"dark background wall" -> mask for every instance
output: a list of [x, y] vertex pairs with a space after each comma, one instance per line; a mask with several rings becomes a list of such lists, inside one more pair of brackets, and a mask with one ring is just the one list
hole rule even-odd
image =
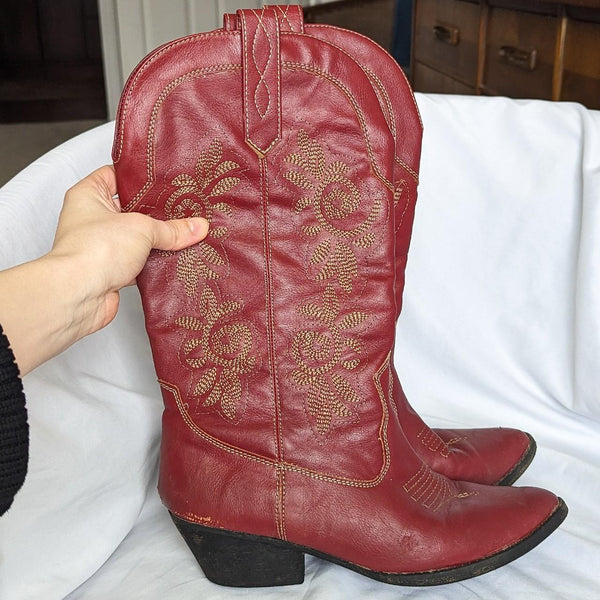
[[105, 118], [106, 112], [97, 0], [3, 0], [0, 4], [0, 122], [41, 121]]

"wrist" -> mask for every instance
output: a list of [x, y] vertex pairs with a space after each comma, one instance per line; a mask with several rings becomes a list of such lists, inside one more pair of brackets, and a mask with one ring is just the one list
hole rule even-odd
[[95, 330], [95, 326], [102, 318], [102, 301], [85, 285], [86, 279], [76, 261], [67, 256], [58, 256], [51, 254], [0, 273], [0, 285], [2, 292], [0, 299], [0, 321], [10, 342], [22, 375], [64, 350], [79, 339]]

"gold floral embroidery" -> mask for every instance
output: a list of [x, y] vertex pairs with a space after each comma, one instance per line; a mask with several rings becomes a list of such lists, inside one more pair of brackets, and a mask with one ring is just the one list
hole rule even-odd
[[185, 363], [194, 370], [201, 370], [202, 373], [191, 390], [191, 395], [197, 398], [196, 408], [202, 403], [203, 408], [218, 405], [222, 416], [233, 422], [238, 415], [238, 410], [243, 395], [242, 391], [243, 385], [241, 376], [247, 376], [255, 370], [258, 362], [254, 346], [254, 339], [252, 327], [238, 318], [243, 304], [234, 300], [219, 302], [214, 292], [207, 286], [202, 289], [197, 313], [202, 316], [183, 316], [176, 319], [176, 325], [191, 332], [182, 347], [182, 353]]
[[[230, 160], [223, 160], [223, 151], [221, 143], [218, 139], [214, 139], [207, 150], [201, 152], [194, 169], [194, 174], [179, 174], [170, 182], [176, 188], [169, 197], [165, 205], [165, 215], [170, 219], [201, 216], [212, 222], [216, 210], [229, 217], [233, 216], [231, 206], [220, 198], [235, 187], [240, 181], [239, 177], [231, 174], [241, 167], [237, 162]], [[228, 233], [228, 227], [220, 225], [210, 229], [206, 240], [191, 248], [182, 250], [179, 254], [177, 264], [177, 278], [185, 284], [186, 293], [191, 296], [195, 294], [201, 280], [215, 280], [221, 277], [219, 267], [225, 268], [228, 264], [227, 256], [220, 242]]]
[[352, 281], [358, 276], [358, 262], [355, 248], [367, 248], [373, 245], [375, 238], [374, 232], [370, 231], [378, 216], [382, 205], [379, 199], [373, 200], [371, 208], [366, 216], [361, 209], [361, 198], [357, 187], [347, 176], [349, 168], [343, 161], [327, 161], [322, 147], [318, 142], [310, 138], [305, 130], [300, 130], [297, 137], [298, 152], [289, 154], [284, 160], [296, 168], [283, 173], [285, 178], [302, 191], [302, 196], [295, 202], [295, 211], [299, 213], [310, 207], [315, 218], [315, 223], [301, 227], [306, 236], [313, 237], [323, 234], [328, 236], [313, 249], [310, 264], [318, 267], [316, 280], [328, 280], [334, 278], [345, 293], [352, 293]]
[[328, 434], [334, 416], [348, 418], [354, 415], [350, 406], [361, 402], [361, 398], [348, 378], [359, 367], [361, 360], [362, 344], [359, 339], [346, 333], [355, 328], [367, 319], [366, 312], [352, 311], [342, 316], [338, 297], [332, 285], [328, 284], [324, 292], [321, 306], [311, 302], [302, 305], [298, 312], [314, 323], [312, 328], [299, 331], [292, 340], [292, 355], [298, 367], [291, 373], [295, 383], [302, 388], [308, 388], [306, 402], [308, 411], [315, 419], [317, 432], [322, 435]]

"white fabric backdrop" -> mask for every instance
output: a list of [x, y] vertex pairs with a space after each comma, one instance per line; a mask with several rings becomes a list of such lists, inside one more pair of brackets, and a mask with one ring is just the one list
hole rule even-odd
[[[417, 95], [425, 128], [419, 197], [408, 267], [404, 309], [398, 328], [396, 364], [410, 400], [431, 425], [505, 425], [526, 429], [538, 440], [538, 455], [518, 484], [547, 487], [565, 499], [571, 511], [562, 527], [530, 554], [499, 570], [469, 581], [433, 588], [398, 588], [375, 582], [336, 566], [308, 557], [305, 584], [282, 589], [238, 590], [219, 587], [207, 582], [158, 501], [155, 482], [161, 406], [136, 289], [125, 290], [118, 319], [106, 329], [85, 340], [24, 378], [31, 424], [31, 454], [28, 477], [11, 510], [0, 521], [0, 598], [13, 600], [54, 599], [169, 600], [241, 598], [306, 600], [375, 598], [482, 599], [571, 598], [597, 600], [600, 596], [600, 526], [596, 510], [600, 489], [600, 114], [577, 105], [489, 98]], [[64, 190], [95, 168], [110, 161], [111, 123], [73, 139], [42, 157], [0, 190], [0, 269], [35, 257], [49, 250]]]

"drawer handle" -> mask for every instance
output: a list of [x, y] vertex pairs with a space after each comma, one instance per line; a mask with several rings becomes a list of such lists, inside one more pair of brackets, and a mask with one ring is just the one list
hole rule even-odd
[[449, 25], [438, 23], [433, 28], [433, 34], [437, 40], [447, 44], [455, 46], [458, 45], [460, 38], [460, 32], [459, 28]]
[[520, 68], [532, 71], [536, 68], [537, 58], [537, 51], [534, 49], [530, 51], [524, 50], [511, 46], [502, 46], [499, 51], [499, 56], [509, 63]]

